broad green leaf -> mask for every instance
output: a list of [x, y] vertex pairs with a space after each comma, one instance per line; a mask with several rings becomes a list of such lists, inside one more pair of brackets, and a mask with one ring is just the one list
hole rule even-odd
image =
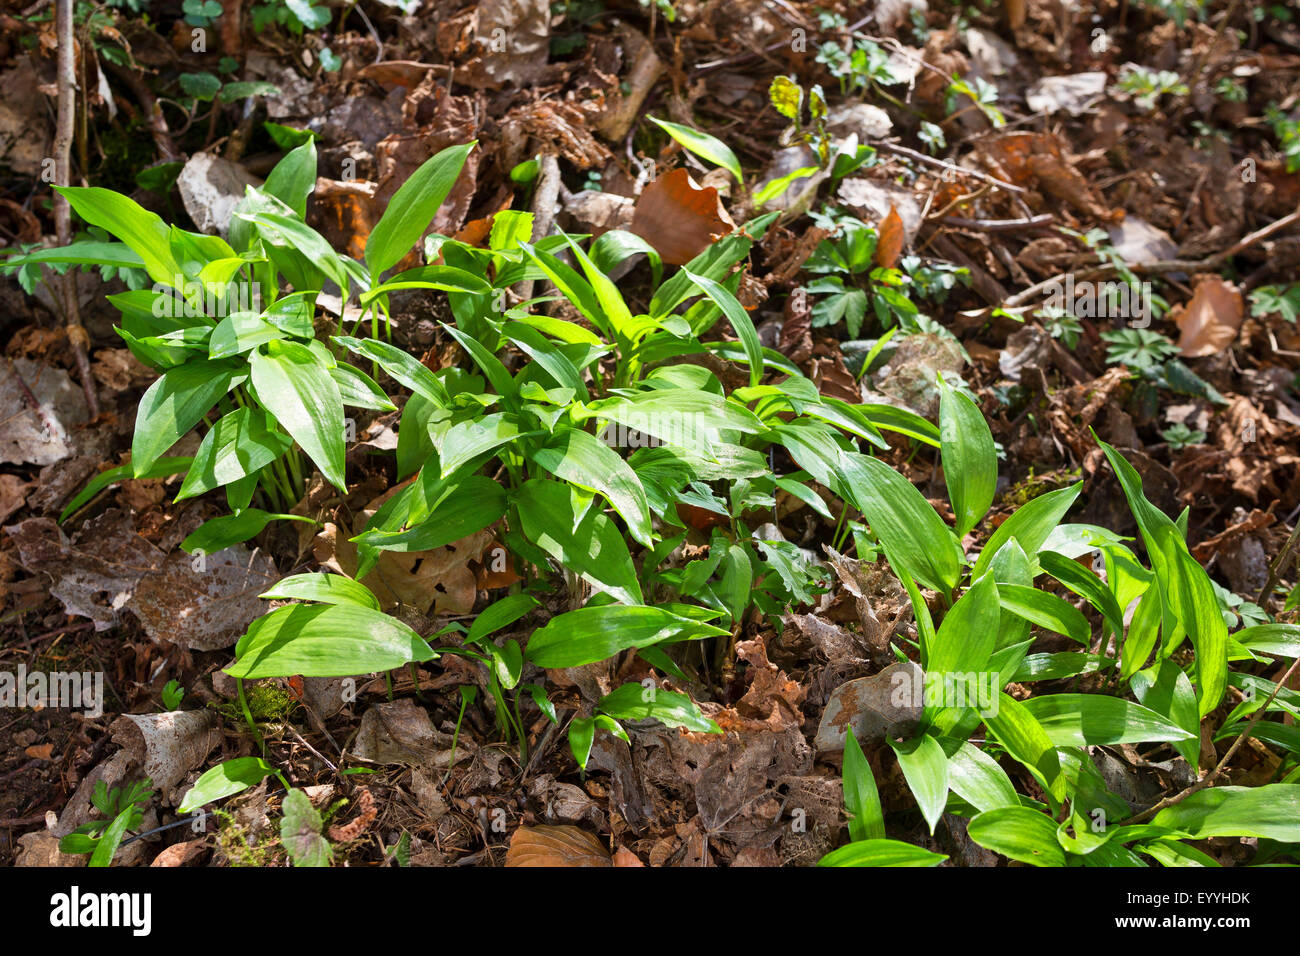
[[256, 349], [249, 356], [253, 386], [261, 403], [300, 446], [320, 469], [327, 481], [341, 491], [346, 491], [344, 421], [342, 398], [329, 370], [319, 356], [308, 347], [295, 342], [280, 341], [268, 343], [265, 353]]
[[1171, 742], [1192, 768], [1198, 768], [1200, 745], [1199, 720], [1194, 689], [1183, 670], [1170, 659], [1165, 659], [1149, 671], [1141, 671], [1132, 678], [1131, 687], [1141, 704], [1167, 718], [1188, 733], [1188, 739]]
[[316, 572], [299, 574], [284, 578], [259, 596], [265, 599], [281, 599], [318, 602], [325, 604], [349, 604], [381, 611], [380, 602], [369, 588], [359, 582], [340, 574]]
[[55, 187], [81, 219], [107, 231], [121, 240], [137, 255], [153, 281], [174, 288], [182, 279], [183, 269], [171, 253], [170, 229], [158, 215], [148, 211], [129, 198], [111, 190], [97, 187]]
[[514, 494], [523, 533], [528, 540], [542, 549], [564, 567], [579, 574], [588, 582], [626, 604], [638, 605], [643, 603], [641, 587], [625, 540], [618, 527], [598, 509], [589, 505], [584, 510], [575, 509], [574, 494], [580, 494], [564, 483], [531, 478]]
[[285, 155], [272, 170], [262, 188], [264, 192], [279, 199], [299, 216], [305, 219], [307, 199], [315, 189], [317, 177], [317, 155], [314, 138], [308, 140]]
[[982, 574], [1002, 546], [1014, 537], [1028, 556], [1034, 556], [1077, 498], [1083, 487], [1082, 482], [1072, 486], [1043, 494], [1022, 506], [995, 530], [984, 547], [972, 570], [972, 578]]
[[596, 437], [577, 429], [563, 429], [556, 432], [544, 446], [534, 451], [531, 457], [540, 466], [558, 477], [581, 487], [604, 494], [627, 524], [632, 537], [645, 547], [651, 547], [653, 542], [648, 502], [641, 481], [623, 458]]
[[219, 419], [200, 444], [190, 469], [176, 497], [178, 501], [204, 493], [254, 474], [280, 457], [292, 447], [292, 440], [270, 426], [266, 412], [242, 406]]
[[184, 436], [223, 395], [246, 379], [247, 373], [231, 363], [196, 360], [169, 370], [149, 387], [139, 403], [132, 445], [132, 466], [136, 478], [144, 475], [165, 452]]
[[358, 339], [348, 336], [334, 336], [333, 341], [357, 355], [375, 362], [396, 380], [437, 408], [445, 408], [450, 400], [443, 385], [429, 369], [408, 353], [388, 343], [372, 339]]
[[125, 243], [92, 241], [80, 241], [65, 246], [47, 249], [35, 249], [23, 254], [0, 259], [0, 265], [16, 268], [30, 264], [45, 263], [68, 263], [81, 265], [108, 266], [119, 268], [145, 268], [144, 260]]
[[270, 227], [294, 249], [304, 257], [308, 264], [339, 286], [345, 298], [349, 287], [349, 279], [345, 268], [339, 256], [321, 234], [297, 218], [279, 213], [267, 212], [253, 213], [235, 212], [235, 216], [265, 227]]
[[999, 585], [998, 593], [1001, 607], [1014, 615], [1050, 631], [1064, 635], [1080, 643], [1087, 644], [1091, 636], [1091, 627], [1081, 612], [1056, 595], [1032, 587], [1010, 584]]
[[443, 497], [423, 519], [408, 530], [395, 532], [368, 530], [350, 540], [362, 545], [379, 550], [405, 552], [433, 550], [464, 538], [490, 525], [505, 514], [507, 503], [505, 489], [497, 482], [484, 476], [472, 476], [453, 486], [451, 493]]
[[828, 853], [819, 860], [818, 866], [837, 867], [935, 867], [949, 858], [945, 855], [938, 854], [905, 842], [886, 839], [874, 839], [853, 842]]
[[727, 631], [703, 622], [679, 616], [659, 607], [615, 604], [580, 608], [555, 617], [532, 634], [526, 649], [527, 658], [539, 667], [554, 668], [573, 667], [604, 660], [624, 650], [649, 646], [667, 640], [687, 640], [726, 635]]
[[224, 515], [208, 520], [185, 538], [181, 543], [181, 548], [188, 553], [202, 552], [206, 554], [213, 554], [257, 536], [271, 520], [291, 520], [314, 523], [311, 519], [297, 515], [269, 513], [255, 508], [246, 508], [236, 514]]
[[889, 738], [890, 745], [897, 756], [905, 778], [932, 835], [946, 804], [948, 788], [947, 758], [940, 744], [932, 736], [922, 735], [912, 741], [900, 744]]
[[1253, 653], [1292, 658], [1300, 656], [1300, 625], [1281, 623], [1267, 623], [1246, 628], [1237, 632], [1234, 636], [1237, 641]]
[[439, 431], [431, 431], [431, 436], [438, 451], [441, 474], [444, 479], [452, 475], [464, 465], [504, 445], [509, 445], [521, 437], [516, 420], [500, 412], [459, 422]]
[[328, 372], [338, 388], [342, 402], [346, 406], [372, 409], [383, 411], [395, 411], [396, 407], [383, 390], [369, 376], [352, 366], [338, 361]]
[[1066, 855], [1057, 838], [1057, 824], [1043, 812], [1024, 807], [1003, 807], [984, 811], [972, 818], [968, 826], [968, 836], [982, 847], [1017, 861], [1041, 867], [1065, 867]]
[[926, 655], [923, 662], [927, 675], [941, 675], [980, 672], [986, 669], [995, 645], [1000, 614], [999, 601], [1002, 589], [1011, 585], [996, 585], [991, 574], [985, 574], [966, 591], [947, 613], [940, 624], [933, 640], [925, 646]]
[[1185, 740], [1195, 736], [1154, 711], [1137, 703], [1099, 694], [1056, 694], [1030, 698], [1020, 704], [1040, 725], [1054, 746], [1068, 747]]
[[91, 868], [98, 868], [109, 867], [116, 852], [127, 830], [131, 820], [131, 813], [128, 809], [118, 814], [105, 830], [98, 841], [87, 865]]
[[442, 150], [419, 167], [394, 194], [381, 218], [371, 231], [365, 247], [365, 261], [372, 277], [376, 279], [410, 252], [430, 224], [455, 183], [476, 141]]
[[849, 828], [851, 840], [857, 841], [886, 838], [883, 814], [878, 791], [870, 766], [851, 727], [846, 735], [843, 759], [843, 787], [845, 807], [849, 817]]
[[343, 677], [391, 670], [411, 663], [431, 660], [437, 655], [415, 631], [395, 618], [372, 609], [354, 605], [298, 604], [277, 609], [254, 621], [236, 646], [237, 661], [225, 669], [229, 675], [243, 679], [286, 676]]
[[854, 453], [843, 453], [841, 457], [845, 493], [864, 515], [892, 562], [897, 561], [915, 579], [931, 589], [949, 593], [956, 587], [960, 577], [963, 554], [952, 532], [912, 483], [888, 465], [878, 459]]
[[997, 484], [997, 456], [992, 434], [979, 408], [964, 394], [955, 390], [940, 377], [940, 426], [943, 472], [957, 521], [956, 532], [961, 539], [980, 522], [992, 504]]
[[743, 182], [743, 174], [738, 160], [733, 151], [721, 141], [710, 135], [676, 123], [649, 117], [656, 124], [686, 149], [709, 162], [727, 169], [735, 178], [738, 184]]
[[601, 698], [597, 705], [598, 710], [618, 720], [634, 720], [655, 719], [670, 727], [681, 727], [694, 732], [722, 733], [715, 721], [703, 716], [698, 707], [687, 695], [666, 691], [653, 686], [647, 687], [639, 683], [632, 682], [624, 684], [611, 693]]
[[980, 811], [984, 811], [1001, 807], [1015, 807], [1020, 805], [1019, 798], [1009, 777], [999, 764], [989, 755], [969, 742], [965, 742], [948, 760], [948, 783], [953, 792]]
[[1067, 781], [1061, 771], [1060, 760], [1051, 738], [1024, 704], [1002, 692], [999, 698], [998, 714], [985, 718], [986, 726], [1010, 756], [1028, 768], [1047, 792], [1058, 802], [1065, 798]]
[[249, 756], [228, 760], [204, 772], [187, 792], [176, 812], [182, 815], [190, 814], [206, 805], [243, 791], [258, 784], [268, 776], [276, 773], [275, 768], [259, 757]]
[[1257, 787], [1217, 787], [1201, 790], [1175, 805], [1160, 811], [1150, 822], [1153, 826], [1170, 828], [1190, 839], [1201, 840], [1216, 837], [1251, 837], [1289, 843], [1300, 843], [1300, 785], [1275, 783]]
[[484, 609], [477, 615], [464, 639], [465, 644], [477, 643], [496, 631], [513, 623], [538, 606], [540, 602], [529, 594], [520, 593], [510, 595], [495, 602]]
[[1123, 613], [1114, 593], [1092, 572], [1082, 567], [1079, 563], [1053, 551], [1039, 551], [1038, 558], [1042, 569], [1072, 591], [1088, 600], [1103, 616], [1113, 635], [1118, 637], [1124, 634]]

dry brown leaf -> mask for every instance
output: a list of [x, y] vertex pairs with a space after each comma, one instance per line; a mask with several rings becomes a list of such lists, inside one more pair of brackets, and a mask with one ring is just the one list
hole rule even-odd
[[1239, 289], [1215, 275], [1198, 280], [1192, 299], [1186, 307], [1171, 309], [1171, 316], [1181, 331], [1179, 347], [1183, 356], [1189, 358], [1205, 357], [1222, 351], [1232, 345], [1236, 338], [1244, 317], [1244, 304]]
[[172, 845], [163, 849], [149, 866], [154, 867], [169, 868], [183, 866], [206, 850], [207, 843], [203, 837], [193, 840]]
[[513, 833], [505, 865], [512, 867], [606, 867], [614, 865], [607, 850], [596, 837], [574, 826], [521, 826]]
[[616, 851], [613, 857], [613, 865], [616, 867], [644, 867], [645, 865], [633, 852], [625, 847], [619, 847]]
[[636, 203], [630, 231], [646, 240], [658, 251], [666, 264], [680, 265], [687, 263], [716, 240], [734, 229], [735, 225], [723, 207], [716, 189], [697, 185], [685, 169], [678, 168], [655, 180], [646, 187]]
[[906, 238], [904, 224], [892, 202], [889, 211], [880, 223], [878, 231], [879, 236], [873, 260], [877, 266], [885, 268], [894, 268], [902, 252]]
[[44, 744], [28, 746], [24, 751], [25, 756], [32, 759], [48, 761], [52, 759], [53, 745], [49, 743]]

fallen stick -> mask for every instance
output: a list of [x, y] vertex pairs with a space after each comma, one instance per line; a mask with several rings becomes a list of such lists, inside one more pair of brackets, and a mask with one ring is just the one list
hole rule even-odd
[[1050, 225], [1054, 217], [1050, 214], [1041, 214], [1027, 218], [1010, 220], [967, 219], [962, 217], [949, 216], [939, 220], [943, 224], [961, 228], [972, 229], [989, 232], [1003, 232], [1039, 228]]
[[875, 143], [877, 149], [937, 168], [948, 170], [982, 180], [1012, 193], [1023, 194], [1027, 192], [1025, 188], [1006, 182], [981, 171], [950, 163], [900, 145], [886, 142]]
[[[75, 48], [73, 25], [73, 0], [56, 0], [57, 53], [57, 118], [54, 144], [55, 179], [62, 187], [71, 185], [70, 159], [76, 111]], [[91, 420], [99, 416], [99, 406], [87, 352], [88, 336], [80, 320], [76, 278], [78, 270], [71, 268], [63, 278], [62, 284], [65, 328], [85, 396]], [[71, 243], [71, 209], [66, 199], [55, 190], [53, 206], [57, 239], [61, 247]]]

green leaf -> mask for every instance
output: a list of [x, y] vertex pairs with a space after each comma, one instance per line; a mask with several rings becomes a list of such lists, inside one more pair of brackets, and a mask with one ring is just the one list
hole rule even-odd
[[1160, 811], [1151, 821], [1152, 826], [1171, 828], [1189, 839], [1201, 840], [1216, 837], [1251, 837], [1289, 843], [1300, 843], [1300, 785], [1275, 783], [1257, 787], [1216, 787], [1199, 791], [1175, 805]]
[[726, 169], [733, 175], [738, 183], [743, 182], [743, 174], [738, 160], [733, 151], [717, 138], [682, 125], [649, 117], [657, 125], [685, 148], [700, 157]]
[[201, 72], [197, 73], [182, 73], [179, 78], [179, 83], [184, 93], [198, 100], [206, 102], [211, 101], [222, 87], [222, 82], [217, 76], [209, 72]]
[[1080, 643], [1087, 644], [1091, 636], [1091, 627], [1082, 613], [1059, 597], [1032, 587], [1010, 584], [999, 585], [999, 600], [1003, 609], [1023, 619], [1055, 633], [1062, 634]]
[[457, 180], [470, 152], [477, 145], [476, 141], [444, 149], [421, 165], [394, 194], [381, 218], [371, 231], [365, 247], [365, 262], [373, 280], [377, 281], [380, 275], [399, 261], [412, 249], [428, 227]]
[[[93, 477], [79, 493], [72, 498], [59, 515], [58, 522], [63, 522], [102, 490], [121, 481], [136, 477], [130, 463], [101, 472]], [[194, 459], [187, 457], [170, 457], [159, 459], [139, 477], [145, 479], [156, 479], [186, 472], [191, 466]]]
[[177, 502], [204, 493], [254, 474], [277, 459], [292, 447], [292, 440], [271, 427], [265, 412], [245, 407], [236, 409], [219, 419], [200, 444], [188, 473], [176, 497]]
[[837, 867], [935, 867], [949, 858], [945, 855], [938, 854], [904, 842], [886, 839], [854, 841], [829, 853], [819, 861], [818, 866]]
[[948, 760], [948, 783], [953, 792], [980, 811], [984, 811], [1001, 807], [1015, 807], [1020, 805], [1019, 798], [1009, 777], [999, 764], [989, 755], [969, 742], [965, 742]]
[[345, 406], [364, 408], [385, 411], [395, 411], [396, 407], [383, 390], [369, 376], [352, 366], [345, 363], [339, 362], [328, 371], [339, 390], [341, 400]]
[[1061, 867], [1066, 866], [1066, 855], [1057, 838], [1057, 824], [1043, 812], [1023, 807], [1004, 807], [984, 811], [971, 819], [968, 828], [969, 837], [983, 847], [1014, 860], [1036, 866]]
[[249, 756], [228, 760], [204, 772], [186, 794], [177, 811], [182, 815], [190, 814], [204, 806], [252, 787], [276, 772], [275, 768], [259, 757]]
[[98, 868], [109, 867], [116, 852], [130, 824], [134, 808], [128, 807], [118, 814], [105, 830], [97, 842], [88, 864], [92, 868]]
[[937, 823], [945, 808], [948, 789], [947, 758], [939, 742], [929, 735], [922, 735], [912, 741], [901, 744], [890, 739], [889, 743], [897, 756], [901, 768], [913, 795], [932, 834]]
[[159, 216], [146, 210], [129, 198], [111, 190], [95, 187], [55, 187], [81, 219], [107, 231], [121, 240], [139, 257], [152, 281], [174, 288], [184, 271], [171, 253], [170, 230]]
[[776, 111], [795, 124], [799, 124], [803, 98], [803, 89], [799, 84], [789, 77], [778, 74], [772, 81], [769, 88], [769, 99]]
[[580, 768], [585, 771], [595, 736], [595, 719], [588, 717], [575, 717], [570, 723], [568, 733], [568, 739], [571, 751]]
[[1072, 486], [1047, 493], [1033, 499], [1021, 507], [995, 530], [984, 547], [972, 570], [972, 577], [978, 577], [985, 571], [1001, 547], [1014, 537], [1028, 556], [1034, 556], [1056, 527], [1077, 498], [1083, 487], [1082, 482]]
[[1042, 569], [1075, 593], [1087, 599], [1103, 616], [1113, 635], [1119, 636], [1124, 634], [1123, 613], [1113, 592], [1093, 573], [1067, 557], [1052, 551], [1042, 551], [1037, 555]]
[[224, 317], [212, 331], [209, 340], [209, 358], [218, 359], [230, 357], [247, 352], [259, 345], [285, 337], [280, 328], [264, 320], [260, 315], [250, 312], [237, 312]]
[[367, 531], [350, 539], [360, 545], [380, 550], [407, 552], [432, 550], [462, 539], [490, 525], [506, 513], [507, 502], [505, 490], [498, 482], [484, 476], [471, 476], [451, 487], [450, 493], [444, 495], [422, 521], [406, 531], [388, 532], [381, 530]]
[[311, 519], [297, 515], [270, 513], [254, 508], [246, 508], [236, 514], [224, 515], [206, 521], [181, 542], [181, 548], [190, 554], [200, 550], [205, 554], [213, 554], [256, 536], [271, 520], [293, 520], [310, 523], [314, 523]]
[[1063, 747], [1186, 740], [1195, 736], [1154, 711], [1137, 703], [1098, 694], [1057, 694], [1030, 698], [1020, 704], [1040, 725], [1054, 746]]
[[1165, 606], [1190, 638], [1196, 651], [1194, 665], [1199, 717], [1203, 717], [1216, 708], [1226, 692], [1228, 634], [1210, 578], [1188, 551], [1184, 534], [1172, 520], [1152, 504], [1144, 495], [1140, 475], [1112, 446], [1098, 440], [1117, 477], [1136, 520], [1156, 574]]
[[1058, 754], [1051, 738], [1024, 704], [1001, 692], [997, 714], [985, 718], [985, 725], [1011, 757], [1027, 767], [1047, 792], [1057, 801], [1064, 800], [1067, 781], [1062, 773]]
[[220, 90], [219, 98], [222, 103], [230, 103], [256, 96], [278, 96], [282, 94], [280, 88], [271, 83], [264, 81], [237, 81], [225, 84]]
[[320, 234], [300, 220], [283, 214], [271, 212], [237, 212], [234, 216], [270, 228], [299, 253], [303, 256], [308, 264], [339, 286], [345, 299], [349, 285], [348, 275], [339, 256]]
[[277, 609], [254, 621], [236, 646], [237, 661], [225, 669], [230, 676], [241, 678], [284, 677], [288, 676], [339, 677], [375, 673], [433, 659], [437, 655], [412, 628], [390, 616], [369, 608], [353, 605], [308, 605], [298, 604]]
[[752, 320], [739, 300], [723, 286], [704, 276], [696, 275], [683, 266], [682, 271], [726, 316], [743, 347], [749, 364], [751, 386], [757, 386], [763, 375], [763, 349]]
[[443, 385], [429, 369], [408, 353], [388, 343], [372, 339], [358, 339], [347, 336], [334, 336], [332, 340], [355, 354], [375, 362], [396, 380], [435, 407], [444, 408], [449, 404], [450, 399]]
[[539, 601], [531, 595], [521, 593], [509, 595], [495, 602], [477, 615], [464, 639], [464, 644], [476, 644], [496, 631], [513, 623], [539, 605]]
[[[318, 163], [314, 139], [310, 138], [286, 154], [272, 170], [262, 188], [264, 192], [279, 199], [299, 216], [305, 218], [307, 199], [315, 189]], [[228, 88], [240, 84], [229, 84]]]
[[582, 494], [566, 484], [530, 478], [514, 495], [524, 536], [549, 554], [564, 567], [579, 574], [592, 585], [610, 594], [623, 603], [637, 605], [643, 603], [641, 587], [624, 537], [615, 524], [589, 502], [582, 510], [575, 506], [574, 496]]
[[949, 593], [955, 588], [960, 577], [963, 554], [952, 532], [912, 483], [888, 465], [878, 459], [854, 453], [843, 453], [841, 457], [846, 494], [864, 515], [883, 546], [891, 562], [898, 562], [914, 578], [931, 589]]
[[246, 378], [247, 373], [230, 363], [196, 360], [169, 370], [149, 387], [139, 403], [132, 445], [132, 465], [135, 476], [140, 478], [170, 448], [186, 434], [220, 398]]
[[601, 698], [597, 705], [598, 710], [618, 720], [636, 720], [655, 719], [670, 727], [681, 727], [694, 732], [722, 733], [715, 721], [703, 716], [697, 706], [688, 696], [632, 682], [624, 684], [611, 693]]
[[1000, 615], [999, 603], [1001, 590], [1011, 585], [996, 585], [991, 574], [986, 574], [967, 590], [945, 615], [932, 642], [927, 646], [924, 664], [927, 673], [938, 676], [985, 671], [995, 646]]
[[47, 249], [34, 249], [27, 253], [0, 259], [0, 264], [7, 269], [38, 263], [69, 263], [83, 265], [101, 265], [119, 268], [145, 268], [143, 258], [124, 243], [112, 242], [84, 241], [72, 243], [66, 246]]
[[561, 429], [556, 432], [545, 445], [532, 453], [532, 459], [543, 468], [560, 478], [585, 489], [604, 494], [627, 524], [632, 537], [645, 547], [651, 547], [653, 542], [649, 507], [645, 491], [640, 480], [624, 459], [597, 438], [586, 432], [575, 429]]
[[299, 574], [284, 578], [259, 596], [265, 599], [278, 599], [310, 601], [333, 605], [346, 604], [369, 608], [377, 611], [381, 609], [380, 602], [370, 589], [363, 584], [343, 575], [317, 572]]
[[957, 520], [956, 536], [961, 539], [980, 522], [992, 504], [997, 484], [997, 461], [995, 445], [990, 429], [978, 407], [964, 394], [955, 390], [940, 376], [940, 435], [944, 476]]
[[554, 668], [572, 667], [604, 660], [621, 651], [634, 647], [644, 647], [668, 640], [688, 640], [725, 635], [730, 632], [703, 622], [679, 616], [659, 607], [615, 604], [580, 608], [555, 617], [532, 634], [526, 649], [527, 658], [539, 667]]
[[259, 400], [303, 449], [335, 488], [346, 492], [345, 464], [344, 417], [341, 395], [325, 364], [313, 350], [296, 342], [270, 342], [265, 353], [260, 350], [252, 352], [249, 357], [253, 385]]
[[332, 859], [332, 848], [320, 832], [323, 824], [320, 813], [313, 807], [305, 792], [293, 788], [285, 797], [282, 804], [283, 816], [280, 826], [280, 839], [295, 867], [327, 867]]
[[882, 809], [876, 783], [869, 764], [851, 727], [846, 737], [843, 759], [843, 786], [845, 807], [849, 817], [849, 828], [851, 839], [857, 841], [884, 839], [886, 834]]
[[1234, 637], [1237, 641], [1253, 653], [1292, 658], [1300, 657], [1300, 625], [1280, 623], [1269, 623], [1249, 627], [1237, 632]]

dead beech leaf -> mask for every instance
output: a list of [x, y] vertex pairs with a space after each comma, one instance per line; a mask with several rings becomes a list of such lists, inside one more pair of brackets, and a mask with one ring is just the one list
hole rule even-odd
[[165, 848], [157, 855], [150, 865], [151, 867], [170, 868], [183, 866], [203, 852], [207, 846], [206, 839], [200, 838], [195, 840], [174, 844]]
[[1026, 0], [1004, 0], [1004, 12], [1006, 13], [1008, 24], [1013, 31], [1019, 28], [1024, 24], [1026, 17]]
[[596, 837], [575, 826], [521, 826], [513, 833], [505, 864], [510, 867], [608, 867], [614, 865], [608, 852]]
[[645, 865], [632, 851], [625, 847], [619, 847], [616, 851], [613, 857], [613, 865], [616, 867], [644, 867]]
[[680, 265], [687, 263], [716, 240], [735, 228], [735, 224], [722, 206], [716, 188], [697, 186], [685, 169], [678, 168], [648, 184], [637, 200], [629, 230], [649, 242], [660, 254], [666, 264]]
[[25, 756], [31, 759], [47, 761], [52, 760], [53, 745], [49, 743], [44, 744], [28, 746], [24, 751]]
[[878, 240], [873, 260], [877, 266], [885, 268], [894, 268], [902, 252], [906, 238], [904, 224], [892, 202], [889, 211], [880, 223], [878, 231]]
[[1198, 280], [1191, 300], [1185, 308], [1171, 310], [1171, 316], [1181, 331], [1179, 346], [1182, 356], [1189, 358], [1197, 358], [1209, 356], [1228, 348], [1235, 340], [1243, 320], [1245, 304], [1237, 287], [1215, 275]]

